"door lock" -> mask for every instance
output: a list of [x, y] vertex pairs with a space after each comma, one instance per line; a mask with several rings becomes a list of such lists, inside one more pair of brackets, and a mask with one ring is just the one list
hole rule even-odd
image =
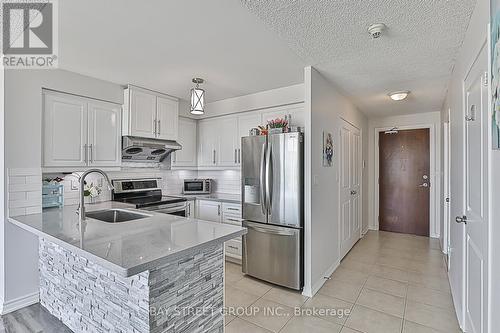
[[419, 187], [424, 187], [425, 188], [429, 187], [429, 184], [427, 183], [422, 183], [424, 184], [420, 184]]
[[350, 194], [353, 195], [357, 194], [357, 191], [353, 190], [351, 190]]
[[457, 216], [455, 219], [456, 222], [458, 223], [462, 223], [467, 224], [467, 216], [463, 215], [464, 216]]

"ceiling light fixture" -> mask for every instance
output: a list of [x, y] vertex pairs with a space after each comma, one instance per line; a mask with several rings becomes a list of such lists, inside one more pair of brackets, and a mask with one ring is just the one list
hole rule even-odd
[[392, 100], [396, 101], [400, 101], [406, 99], [410, 92], [411, 91], [396, 91], [398, 92], [393, 92], [388, 94], [388, 95]]
[[204, 113], [205, 101], [205, 90], [199, 88], [199, 84], [205, 83], [203, 82], [205, 81], [201, 78], [193, 78], [191, 81], [197, 85], [195, 87], [191, 89], [191, 109], [190, 113], [196, 115], [203, 115]]
[[368, 28], [368, 32], [372, 37], [374, 39], [381, 37], [383, 31], [387, 28], [385, 24], [381, 23], [375, 23], [377, 24], [373, 24], [369, 27]]

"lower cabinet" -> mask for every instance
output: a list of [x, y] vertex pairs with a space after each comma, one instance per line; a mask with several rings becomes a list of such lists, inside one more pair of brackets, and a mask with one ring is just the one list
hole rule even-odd
[[186, 217], [190, 218], [194, 218], [196, 217], [195, 210], [195, 200], [188, 200], [187, 205], [187, 212]]
[[208, 200], [203, 200], [197, 199], [197, 218], [201, 220], [211, 221], [216, 222], [222, 222], [222, 203], [220, 202]]

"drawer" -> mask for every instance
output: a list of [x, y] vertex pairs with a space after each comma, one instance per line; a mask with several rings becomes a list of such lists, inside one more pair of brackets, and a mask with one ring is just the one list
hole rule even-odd
[[225, 243], [225, 247], [226, 253], [232, 254], [234, 255], [241, 256], [242, 254], [242, 245], [241, 238], [237, 239], [234, 239], [230, 240]]
[[235, 215], [240, 215], [241, 217], [242, 209], [241, 211], [241, 206], [240, 204], [222, 203], [222, 207], [223, 213], [225, 213]]
[[234, 225], [242, 227], [242, 218], [238, 216], [226, 214], [223, 214], [223, 218], [222, 222], [225, 223]]

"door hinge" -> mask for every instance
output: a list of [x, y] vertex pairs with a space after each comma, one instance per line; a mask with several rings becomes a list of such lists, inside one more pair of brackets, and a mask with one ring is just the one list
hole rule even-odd
[[488, 86], [489, 82], [489, 74], [488, 72], [484, 72], [483, 82], [484, 86]]

